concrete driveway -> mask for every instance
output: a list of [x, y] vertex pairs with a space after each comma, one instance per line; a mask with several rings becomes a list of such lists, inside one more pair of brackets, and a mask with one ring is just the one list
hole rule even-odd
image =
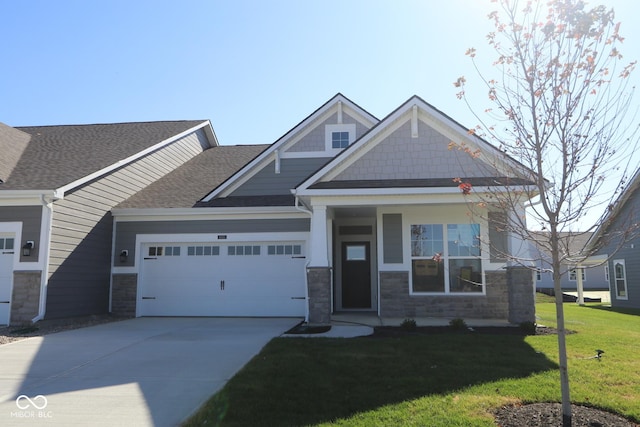
[[0, 426], [175, 426], [191, 414], [209, 397], [217, 391], [270, 340], [298, 323], [301, 319], [261, 318], [139, 318], [33, 338], [0, 346]]

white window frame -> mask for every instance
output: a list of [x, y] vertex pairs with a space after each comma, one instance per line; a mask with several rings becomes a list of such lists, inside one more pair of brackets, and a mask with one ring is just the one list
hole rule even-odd
[[573, 281], [573, 282], [577, 281], [577, 277], [576, 270], [581, 270], [582, 274], [582, 281], [585, 282], [586, 280], [586, 273], [585, 268], [580, 268], [574, 267], [569, 270], [569, 281]]
[[332, 124], [328, 125], [325, 125], [325, 151], [334, 155], [344, 150], [344, 148], [332, 148], [332, 136], [334, 132], [349, 132], [349, 137], [348, 141], [350, 146], [355, 140], [356, 132], [356, 124]]
[[[473, 223], [479, 226], [480, 239], [480, 256], [450, 256], [448, 246], [448, 226], [466, 224], [463, 222], [450, 222], [446, 223], [430, 222], [427, 218], [421, 222], [417, 222], [413, 221], [408, 224], [409, 237], [408, 241], [409, 247], [408, 257], [409, 265], [409, 291], [410, 295], [456, 296], [486, 296], [485, 264], [482, 255], [486, 252], [486, 248], [482, 246], [483, 236], [483, 223]], [[414, 225], [440, 225], [443, 229], [443, 251], [440, 258], [443, 260], [444, 276], [444, 292], [428, 292], [414, 291], [413, 282], [413, 260], [428, 259], [430, 257], [422, 256], [413, 256], [411, 250], [411, 227]], [[459, 259], [471, 259], [480, 261], [480, 271], [482, 283], [480, 292], [453, 292], [450, 290], [449, 261]]]
[[[623, 259], [613, 260], [614, 280], [613, 279], [614, 292], [614, 296], [619, 300], [628, 300], [628, 288], [627, 284], [625, 260]], [[618, 280], [623, 280], [625, 294], [623, 296], [619, 295], [618, 290]], [[621, 264], [622, 268], [623, 277], [619, 279], [617, 276], [616, 268], [616, 264]]]
[[542, 272], [541, 268], [537, 268], [536, 271], [536, 281], [541, 281], [542, 279]]

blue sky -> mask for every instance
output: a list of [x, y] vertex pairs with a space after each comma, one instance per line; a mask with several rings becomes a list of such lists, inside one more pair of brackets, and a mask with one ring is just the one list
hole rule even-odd
[[[452, 82], [460, 75], [473, 75], [470, 61], [463, 55], [467, 47], [486, 47], [484, 36], [491, 28], [485, 15], [496, 7], [487, 0], [408, 1], [345, 0], [203, 1], [79, 0], [37, 1], [1, 1], [0, 14], [5, 18], [0, 30], [3, 60], [0, 69], [0, 121], [12, 126], [190, 119], [211, 119], [221, 144], [271, 143], [339, 91], [380, 119], [415, 93], [470, 128], [477, 123], [463, 103], [457, 100]], [[640, 8], [636, 0], [605, 0], [618, 11], [626, 41], [626, 58], [640, 57]]]

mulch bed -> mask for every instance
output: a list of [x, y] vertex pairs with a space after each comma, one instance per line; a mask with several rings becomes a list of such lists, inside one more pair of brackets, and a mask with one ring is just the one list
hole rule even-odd
[[[492, 327], [475, 327], [460, 329], [453, 328], [450, 326], [419, 326], [414, 329], [410, 330], [401, 327], [393, 326], [380, 326], [374, 328], [374, 333], [369, 337], [377, 338], [394, 337], [398, 337], [416, 335], [425, 335], [448, 334], [454, 333], [457, 334], [479, 334], [524, 336], [531, 335], [526, 330], [519, 327], [500, 326]], [[535, 335], [550, 335], [557, 334], [557, 329], [543, 326], [537, 326]], [[567, 334], [571, 334], [576, 332], [567, 330]]]
[[[516, 406], [506, 406], [499, 409], [495, 414], [495, 419], [498, 426], [503, 427], [539, 427], [562, 426], [562, 406], [558, 403], [536, 403]], [[621, 416], [597, 409], [584, 406], [572, 405], [572, 427], [638, 427], [639, 425]]]

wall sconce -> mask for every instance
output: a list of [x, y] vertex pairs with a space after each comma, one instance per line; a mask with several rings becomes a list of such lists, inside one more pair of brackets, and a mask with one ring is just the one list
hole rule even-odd
[[26, 257], [31, 255], [31, 251], [35, 246], [34, 241], [26, 241], [22, 248], [22, 255]]
[[128, 250], [122, 250], [120, 253], [120, 262], [123, 263], [127, 262], [128, 256]]

